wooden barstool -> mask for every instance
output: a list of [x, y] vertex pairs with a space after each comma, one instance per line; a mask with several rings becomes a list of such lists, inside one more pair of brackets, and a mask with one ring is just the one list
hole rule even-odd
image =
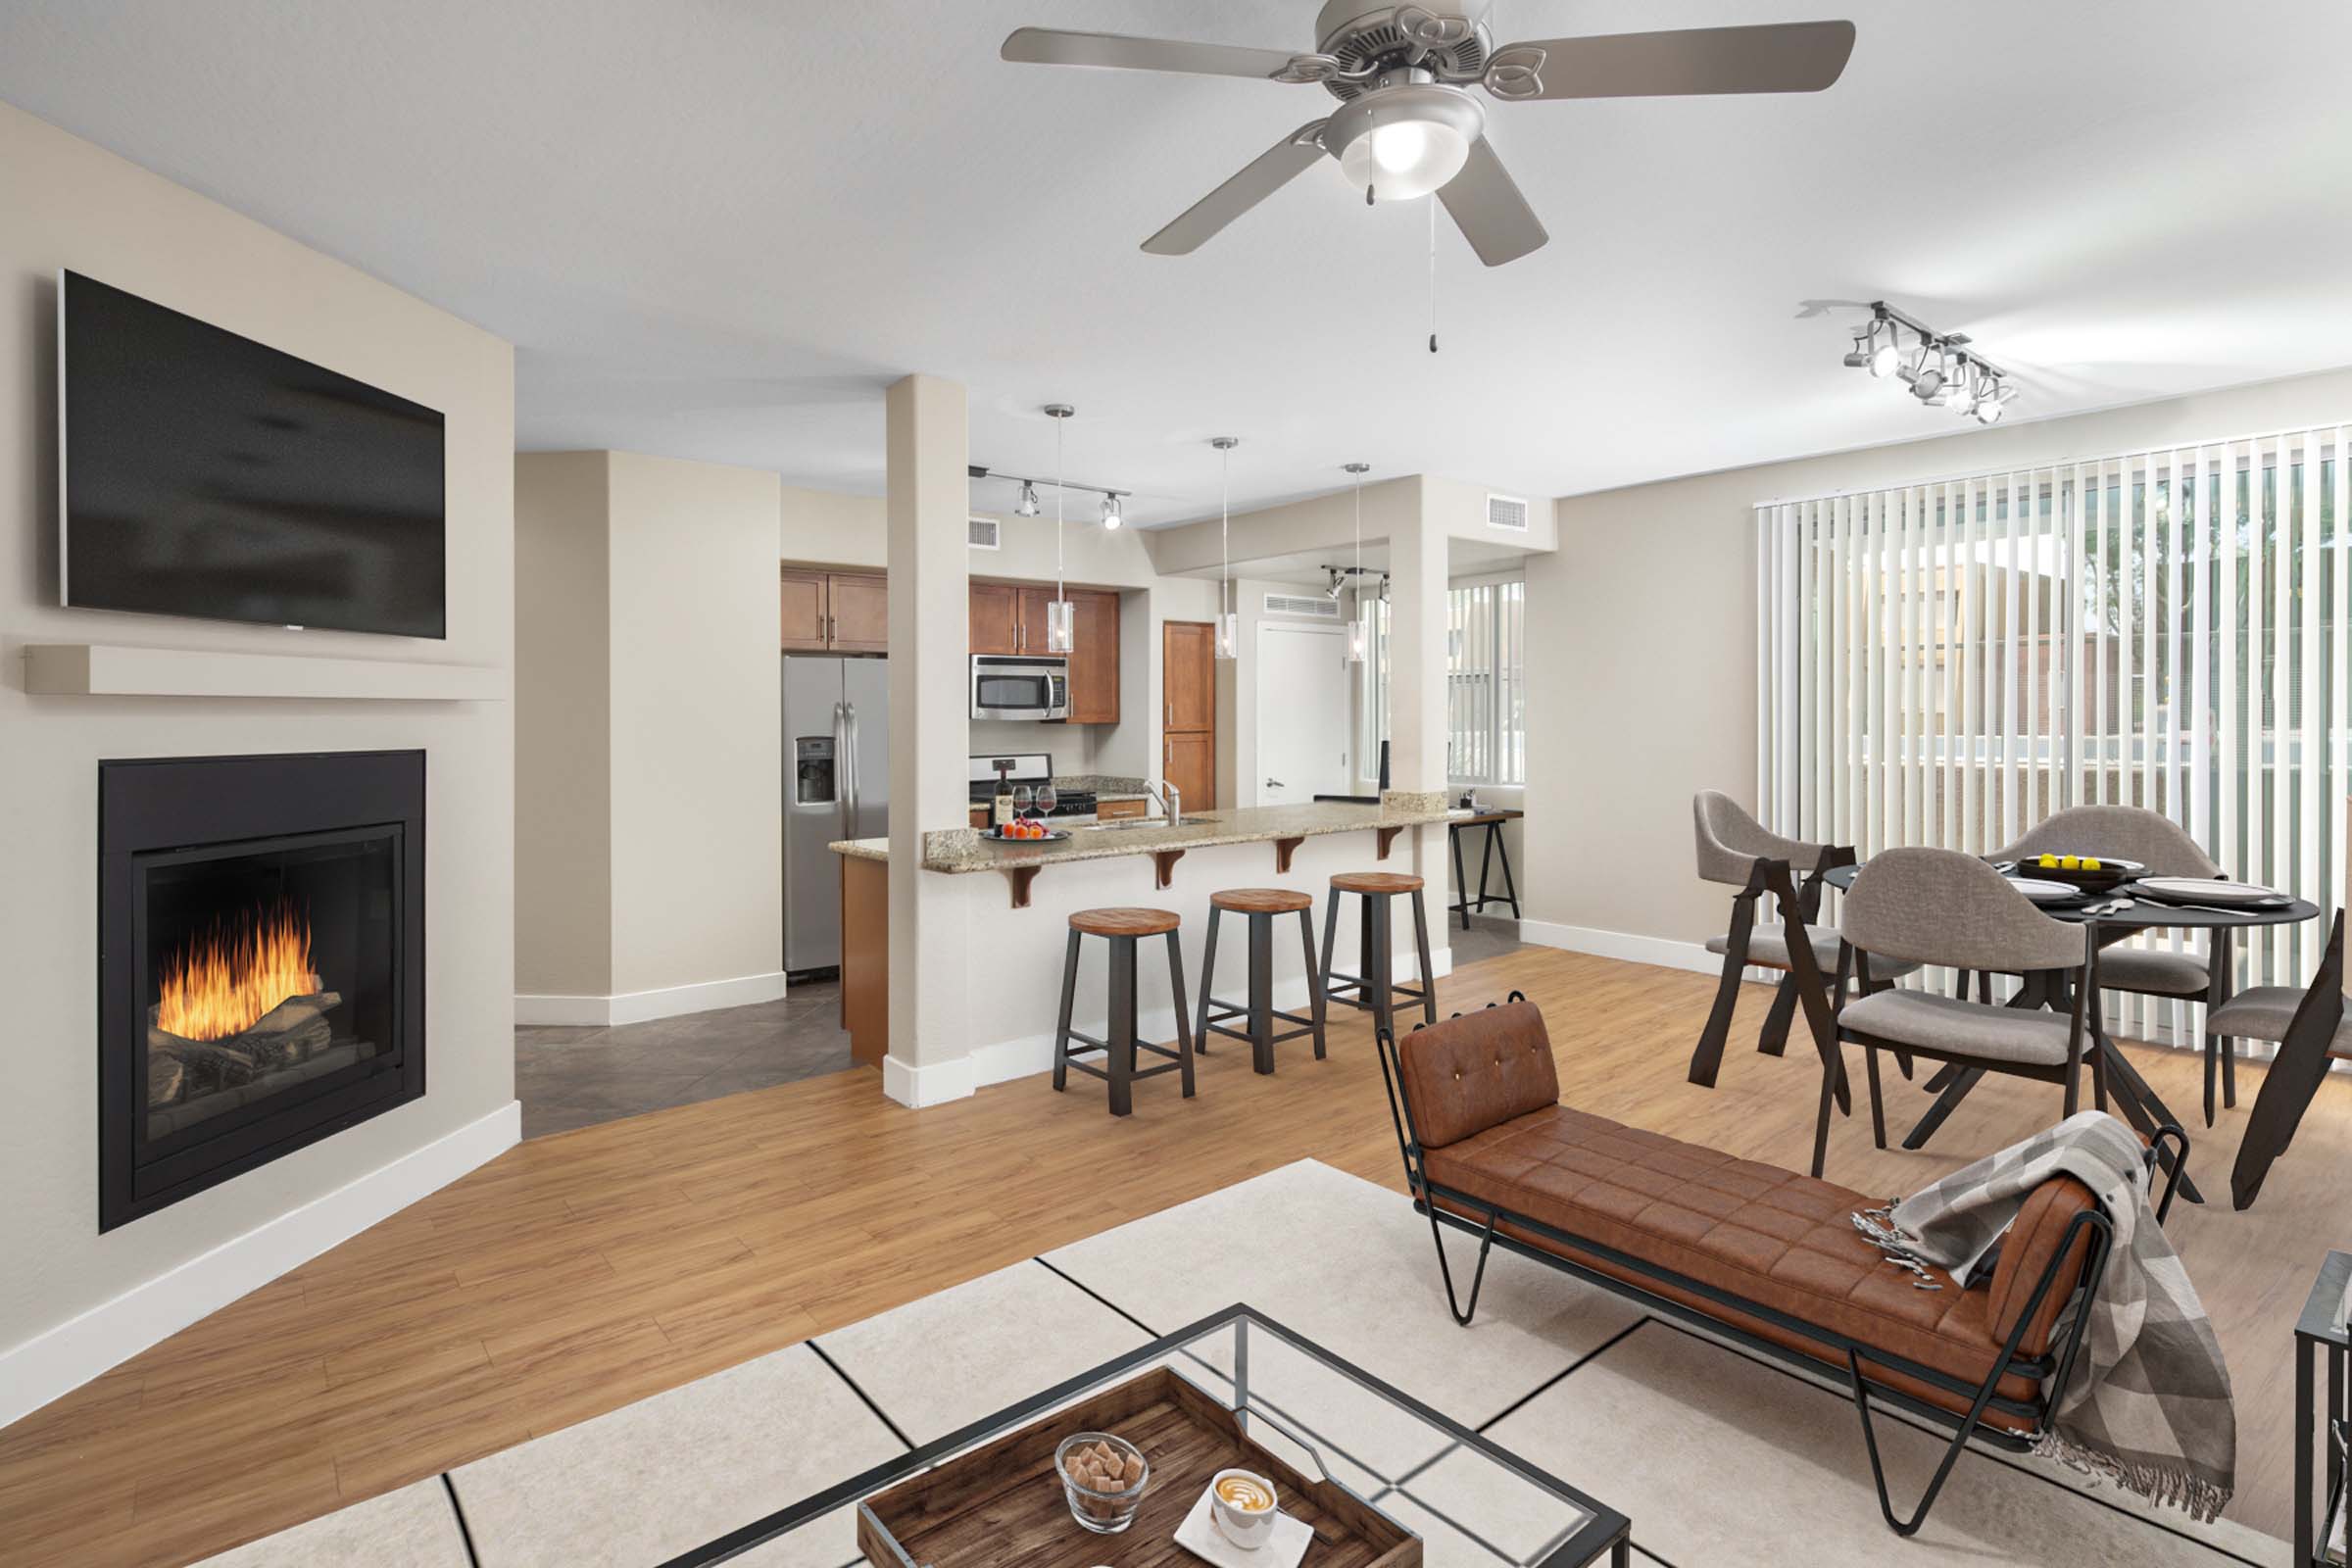
[[[1349, 872], [1331, 877], [1322, 953], [1324, 993], [1330, 1000], [1346, 1000], [1343, 993], [1355, 991], [1354, 1006], [1374, 1011], [1377, 1026], [1394, 1030], [1394, 999], [1398, 996], [1421, 1002], [1425, 1023], [1436, 1023], [1432, 963], [1421, 877], [1405, 873]], [[1391, 910], [1392, 898], [1410, 895], [1422, 983], [1417, 988], [1395, 985]], [[1362, 975], [1349, 976], [1331, 970], [1341, 895], [1351, 894], [1362, 897]]]
[[[1262, 1075], [1275, 1072], [1274, 1045], [1311, 1033], [1317, 1059], [1326, 1056], [1325, 1006], [1311, 925], [1312, 899], [1308, 894], [1276, 888], [1228, 889], [1212, 894], [1195, 1035], [1199, 1050], [1205, 1055], [1210, 1033], [1221, 1033], [1251, 1044], [1254, 1070]], [[1311, 1017], [1275, 1009], [1272, 1004], [1272, 928], [1275, 917], [1292, 913], [1299, 916], [1311, 1012]], [[1248, 1003], [1245, 1006], [1223, 1002], [1211, 995], [1220, 916], [1228, 910], [1247, 916], [1249, 924]], [[1223, 1025], [1217, 1020], [1247, 1015], [1248, 1032]], [[1272, 1029], [1276, 1018], [1302, 1026], [1278, 1036]]]
[[[1077, 911], [1070, 915], [1053, 1075], [1054, 1090], [1064, 1091], [1070, 1067], [1107, 1081], [1110, 1113], [1120, 1116], [1131, 1114], [1133, 1081], [1171, 1071], [1180, 1071], [1184, 1098], [1195, 1095], [1194, 1049], [1178, 934], [1179, 916], [1171, 911], [1143, 907], [1106, 907]], [[1179, 1043], [1173, 1048], [1137, 1041], [1136, 948], [1138, 938], [1166, 935]], [[1107, 1035], [1100, 1039], [1073, 1030], [1072, 1015], [1082, 938], [1088, 934], [1106, 939], [1109, 945]], [[1170, 1058], [1166, 1063], [1139, 1071], [1134, 1064], [1139, 1050]], [[1073, 1059], [1085, 1050], [1104, 1052], [1102, 1067]], [[1072, 1040], [1084, 1043], [1080, 1051], [1070, 1049]]]

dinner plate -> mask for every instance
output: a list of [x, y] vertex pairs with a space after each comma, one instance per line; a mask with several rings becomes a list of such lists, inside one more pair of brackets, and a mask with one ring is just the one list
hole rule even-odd
[[2255, 907], [2276, 907], [2292, 902], [2288, 897], [2267, 887], [2215, 879], [2153, 877], [2140, 879], [2133, 889], [2137, 895], [2164, 902]]
[[2036, 904], [2062, 903], [2082, 898], [2083, 890], [2072, 884], [2035, 878], [2013, 876], [2008, 879], [2013, 887]]

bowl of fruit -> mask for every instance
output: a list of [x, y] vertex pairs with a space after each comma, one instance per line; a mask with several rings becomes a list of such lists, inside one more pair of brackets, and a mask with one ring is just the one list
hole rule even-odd
[[1009, 844], [1030, 844], [1067, 840], [1071, 835], [1067, 830], [1054, 829], [1041, 819], [1017, 817], [982, 831], [979, 837], [988, 842]]
[[2069, 884], [2088, 893], [2105, 892], [2144, 875], [2147, 869], [2145, 863], [2128, 859], [2068, 854], [2043, 854], [2022, 857], [2010, 870], [2016, 876]]

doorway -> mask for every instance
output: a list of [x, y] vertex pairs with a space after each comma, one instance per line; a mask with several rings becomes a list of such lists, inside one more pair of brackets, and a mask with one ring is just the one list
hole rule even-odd
[[1304, 804], [1323, 794], [1349, 794], [1349, 667], [1346, 662], [1346, 633], [1340, 628], [1263, 623], [1258, 628], [1256, 751], [1257, 760], [1255, 795], [1259, 806]]
[[1162, 673], [1163, 681], [1162, 777], [1178, 789], [1181, 808], [1186, 811], [1214, 809], [1216, 769], [1214, 626], [1206, 622], [1167, 620], [1163, 624]]

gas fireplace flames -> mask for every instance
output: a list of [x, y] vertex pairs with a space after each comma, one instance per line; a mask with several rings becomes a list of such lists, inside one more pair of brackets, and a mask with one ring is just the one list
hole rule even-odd
[[160, 980], [156, 1026], [186, 1041], [227, 1040], [248, 1030], [287, 999], [321, 992], [321, 982], [312, 963], [310, 922], [292, 905], [283, 902], [220, 922], [205, 936], [195, 939], [166, 961]]

